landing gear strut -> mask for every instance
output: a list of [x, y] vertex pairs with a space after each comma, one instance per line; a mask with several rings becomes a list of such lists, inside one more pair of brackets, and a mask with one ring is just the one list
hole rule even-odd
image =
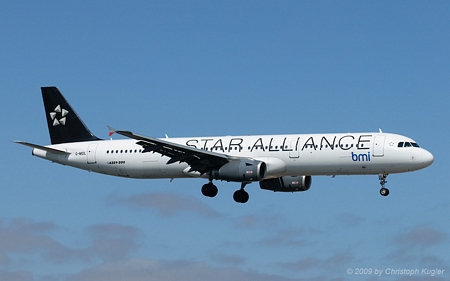
[[238, 203], [245, 203], [247, 202], [249, 198], [249, 194], [244, 190], [244, 188], [247, 183], [243, 182], [241, 184], [241, 189], [237, 190], [233, 195], [233, 199]]
[[218, 192], [218, 188], [211, 182], [208, 183], [203, 185], [202, 188], [202, 194], [205, 196], [210, 197], [214, 197], [216, 196]]
[[383, 196], [388, 196], [389, 194], [389, 189], [385, 188], [385, 184], [387, 183], [386, 179], [388, 175], [389, 174], [384, 173], [379, 175], [380, 184], [381, 184], [380, 194]]

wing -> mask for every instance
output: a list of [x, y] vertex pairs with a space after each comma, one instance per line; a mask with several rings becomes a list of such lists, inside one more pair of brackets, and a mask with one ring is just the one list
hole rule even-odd
[[202, 174], [206, 173], [215, 168], [218, 168], [236, 158], [228, 155], [217, 153], [175, 143], [159, 139], [147, 137], [135, 134], [129, 131], [114, 130], [113, 128], [109, 127], [111, 131], [124, 136], [138, 140], [137, 144], [141, 145], [144, 148], [143, 153], [150, 152], [155, 152], [171, 158], [167, 163], [168, 164], [179, 162], [186, 162], [191, 167], [189, 171], [197, 171]]

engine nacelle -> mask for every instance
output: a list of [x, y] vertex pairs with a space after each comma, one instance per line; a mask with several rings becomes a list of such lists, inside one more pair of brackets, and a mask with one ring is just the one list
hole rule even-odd
[[267, 171], [267, 167], [265, 163], [261, 161], [253, 160], [233, 160], [218, 169], [211, 171], [214, 179], [218, 179], [222, 180], [238, 182], [255, 181], [260, 181], [264, 179]]
[[311, 176], [284, 176], [284, 177], [269, 179], [260, 181], [260, 188], [263, 189], [282, 192], [288, 192], [305, 191], [309, 189], [311, 185], [312, 181]]

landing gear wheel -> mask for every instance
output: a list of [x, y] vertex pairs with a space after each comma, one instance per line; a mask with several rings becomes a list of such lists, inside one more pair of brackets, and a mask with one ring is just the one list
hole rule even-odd
[[383, 187], [383, 188], [380, 189], [380, 194], [383, 196], [388, 196], [389, 194], [389, 189]]
[[211, 182], [210, 183], [204, 184], [202, 187], [202, 194], [205, 196], [210, 197], [214, 197], [216, 196], [218, 192], [218, 188]]
[[233, 199], [238, 203], [246, 203], [249, 199], [249, 194], [243, 189], [239, 189], [241, 190], [237, 190], [233, 195]]
[[385, 184], [387, 183], [386, 179], [388, 175], [387, 173], [384, 173], [379, 175], [380, 185], [381, 185], [380, 194], [383, 196], [387, 196], [389, 195], [389, 191], [386, 187], [385, 189]]

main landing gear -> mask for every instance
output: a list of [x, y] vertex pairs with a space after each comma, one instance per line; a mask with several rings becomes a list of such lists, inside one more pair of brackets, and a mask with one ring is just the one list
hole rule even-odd
[[203, 185], [202, 188], [202, 194], [205, 196], [210, 197], [214, 197], [216, 196], [218, 192], [218, 188], [210, 181], [209, 183]]
[[384, 173], [379, 175], [380, 184], [381, 184], [380, 194], [383, 196], [388, 196], [389, 194], [389, 189], [385, 188], [385, 184], [387, 183], [386, 179], [388, 175], [389, 174]]
[[249, 194], [244, 190], [244, 188], [247, 183], [243, 182], [242, 184], [241, 182], [241, 189], [237, 190], [233, 195], [233, 199], [238, 203], [245, 203], [247, 202], [249, 198]]
[[[249, 199], [249, 195], [244, 189], [244, 188], [247, 183], [241, 183], [241, 189], [237, 190], [233, 195], [234, 200], [238, 203], [246, 203]], [[218, 189], [211, 181], [208, 183], [203, 185], [201, 190], [203, 195], [209, 197], [215, 197], [218, 193]]]

